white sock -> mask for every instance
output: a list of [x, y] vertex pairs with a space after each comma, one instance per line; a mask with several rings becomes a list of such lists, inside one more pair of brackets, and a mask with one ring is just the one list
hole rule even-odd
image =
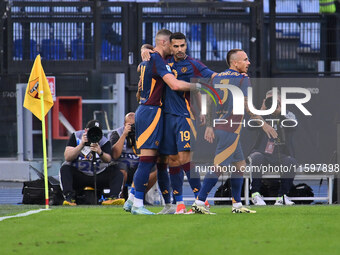
[[133, 206], [136, 207], [140, 207], [144, 205], [143, 203], [143, 199], [139, 199], [135, 197], [133, 201]]
[[169, 204], [165, 204], [165, 208], [171, 208], [172, 204], [170, 202]]
[[129, 193], [128, 200], [131, 200], [133, 203], [135, 196], [135, 195], [131, 193]]
[[196, 205], [201, 206], [205, 205], [205, 202], [202, 201], [197, 199], [198, 200], [195, 200]]
[[234, 203], [231, 205], [235, 208], [239, 208], [242, 207], [242, 203], [240, 202], [236, 202], [238, 203]]

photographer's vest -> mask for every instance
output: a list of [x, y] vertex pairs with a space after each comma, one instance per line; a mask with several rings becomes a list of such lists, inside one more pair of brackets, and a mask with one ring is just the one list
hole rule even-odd
[[334, 1], [335, 0], [319, 0], [319, 9], [320, 13], [335, 13], [336, 11], [336, 7]]
[[[90, 146], [84, 146], [84, 147], [79, 155], [77, 159], [71, 162], [66, 161], [62, 164], [65, 165], [71, 165], [78, 169], [80, 171], [87, 175], [92, 176], [93, 176], [92, 161], [93, 157], [92, 151], [90, 150]], [[98, 174], [104, 171], [108, 165], [108, 163], [106, 163], [102, 162], [98, 154], [96, 153], [95, 155], [96, 159], [96, 163], [93, 167], [96, 167], [96, 173]], [[77, 146], [81, 143], [82, 136], [85, 130], [81, 130], [74, 133], [75, 135]], [[102, 147], [108, 140], [104, 135], [99, 142], [99, 146]]]
[[[139, 158], [136, 154], [135, 148], [127, 146], [127, 141], [125, 138], [121, 156], [116, 160], [119, 162], [125, 163], [130, 168], [138, 168]], [[120, 127], [120, 128], [113, 130], [117, 132], [120, 137], [122, 136], [124, 130], [124, 126]]]

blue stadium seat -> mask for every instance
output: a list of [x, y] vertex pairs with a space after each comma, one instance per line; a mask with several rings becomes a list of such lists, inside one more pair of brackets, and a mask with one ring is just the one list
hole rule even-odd
[[42, 40], [41, 51], [41, 55], [43, 59], [50, 60], [62, 60], [66, 58], [65, 46], [64, 45], [63, 41], [59, 39], [44, 39]]
[[71, 59], [84, 59], [84, 40], [80, 39], [75, 39], [71, 41]]
[[102, 61], [118, 61], [122, 60], [122, 50], [120, 45], [114, 45], [110, 44], [107, 40], [103, 40], [102, 43], [102, 55], [101, 57]]
[[[121, 46], [119, 45], [114, 45], [110, 44], [107, 40], [103, 40], [102, 43], [102, 53], [101, 60], [104, 61], [118, 61], [122, 60], [122, 53]], [[75, 39], [71, 41], [71, 58], [75, 60], [78, 59], [83, 59], [85, 58], [84, 54], [85, 50], [84, 44], [84, 40], [80, 39]], [[92, 50], [93, 50], [91, 47], [91, 54], [93, 54]]]
[[[189, 40], [189, 54], [194, 58], [200, 59], [201, 43], [201, 25], [196, 24], [192, 24], [190, 28], [190, 31], [187, 32], [187, 37]], [[220, 56], [218, 50], [218, 46], [215, 34], [214, 33], [214, 28], [211, 24], [207, 24], [207, 36], [206, 34], [207, 41], [206, 48], [207, 52], [206, 56], [207, 60], [216, 60], [220, 58]]]
[[[22, 39], [18, 39], [14, 41], [13, 46], [13, 59], [16, 60], [22, 60], [23, 58], [23, 41]], [[30, 59], [33, 60], [38, 54], [37, 45], [36, 41], [31, 39], [30, 42]]]

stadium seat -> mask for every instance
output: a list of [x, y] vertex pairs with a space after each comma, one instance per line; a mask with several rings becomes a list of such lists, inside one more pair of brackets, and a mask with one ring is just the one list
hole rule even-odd
[[[103, 40], [101, 45], [102, 53], [101, 60], [104, 61], [120, 61], [122, 58], [121, 46], [119, 45], [114, 45], [110, 44], [107, 40]], [[75, 39], [71, 41], [71, 59], [76, 60], [85, 58], [85, 56], [84, 52], [85, 52], [84, 40], [80, 39]], [[91, 55], [93, 54], [93, 50], [91, 47]]]
[[85, 52], [84, 45], [84, 40], [80, 39], [75, 39], [71, 41], [71, 59], [77, 60], [78, 59], [84, 59], [84, 50]]
[[41, 55], [43, 59], [50, 60], [62, 60], [66, 58], [65, 46], [64, 45], [63, 41], [59, 39], [44, 39], [42, 40], [41, 51]]
[[189, 42], [188, 43], [189, 55], [193, 58], [198, 59], [202, 58], [200, 57], [201, 45], [200, 41], [191, 41]]
[[301, 1], [301, 8], [303, 13], [319, 13], [319, 1], [302, 0]]
[[319, 23], [302, 23], [301, 26], [301, 31], [300, 38], [301, 44], [309, 44], [312, 51], [320, 51], [320, 40], [321, 42], [320, 34], [321, 28]]
[[102, 55], [101, 57], [102, 61], [118, 61], [122, 60], [122, 53], [121, 46], [119, 45], [114, 45], [110, 44], [107, 40], [103, 40], [102, 43]]
[[242, 43], [240, 41], [228, 40], [224, 40], [222, 41], [217, 41], [217, 44], [219, 56], [221, 56], [223, 60], [224, 59], [226, 58], [227, 53], [229, 50], [237, 48], [238, 49], [242, 49]]
[[297, 3], [299, 2], [291, 1], [277, 1], [276, 4], [276, 12], [279, 13], [296, 13], [298, 12]]
[[[13, 46], [13, 60], [22, 60], [23, 58], [23, 41], [22, 39], [18, 39], [14, 41]], [[36, 55], [38, 54], [37, 45], [36, 41], [31, 39], [30, 42], [30, 58], [31, 60], [35, 59]]]
[[[190, 29], [191, 30], [187, 32], [187, 37], [190, 43], [189, 44], [189, 55], [194, 58], [199, 59], [201, 58], [201, 26], [196, 24], [193, 25], [191, 25]], [[219, 54], [217, 41], [216, 37], [214, 33], [214, 29], [213, 25], [209, 24], [208, 24], [206, 28], [207, 29], [206, 34], [207, 41], [206, 44], [206, 60], [220, 60], [221, 58], [220, 54]]]
[[[215, 50], [215, 48], [214, 50], [211, 43], [207, 41], [206, 44], [206, 60], [211, 61], [218, 61], [223, 60], [225, 56], [222, 55], [221, 52], [222, 49], [221, 48], [219, 52], [218, 50], [216, 55]], [[217, 42], [216, 45], [217, 47]]]

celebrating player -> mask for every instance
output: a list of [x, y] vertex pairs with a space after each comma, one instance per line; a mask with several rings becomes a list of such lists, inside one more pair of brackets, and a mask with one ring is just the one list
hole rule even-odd
[[[233, 94], [226, 88], [217, 89], [223, 104], [217, 107], [215, 113], [207, 115], [207, 125], [204, 137], [208, 142], [212, 143], [216, 134], [217, 144], [214, 161], [214, 166], [227, 166], [231, 164], [236, 168], [237, 172], [231, 172], [232, 213], [255, 213], [256, 211], [243, 207], [241, 200], [241, 193], [243, 182], [243, 174], [240, 170], [246, 166], [241, 146], [239, 142], [240, 134], [242, 126], [243, 115], [233, 115]], [[250, 64], [247, 54], [242, 49], [232, 49], [227, 54], [227, 63], [230, 68], [216, 76], [213, 81], [214, 84], [225, 84], [237, 86], [241, 89], [245, 97], [245, 103], [247, 100], [247, 89], [250, 84], [249, 78], [246, 74]], [[216, 171], [210, 171], [205, 177], [202, 187], [196, 200], [191, 208], [197, 213], [210, 214], [210, 210], [205, 204], [206, 198], [211, 190], [217, 182], [220, 173]], [[214, 133], [212, 121], [212, 115], [219, 116], [216, 118], [228, 120], [227, 124], [220, 125], [216, 124]], [[263, 129], [269, 137], [277, 138], [277, 134], [275, 130], [268, 125], [264, 124]], [[248, 109], [247, 104], [244, 105], [251, 118], [257, 119], [261, 119], [261, 116], [252, 115]]]
[[[176, 214], [182, 214], [187, 212], [183, 200], [182, 190], [183, 182], [183, 170], [187, 176], [190, 185], [196, 197], [201, 187], [200, 178], [199, 174], [194, 171], [194, 166], [190, 163], [191, 157], [190, 153], [192, 142], [195, 137], [191, 137], [191, 133], [196, 137], [196, 130], [193, 122], [195, 118], [190, 107], [190, 93], [181, 91], [173, 91], [170, 87], [166, 86], [166, 90], [163, 109], [164, 109], [164, 136], [159, 150], [160, 154], [171, 155], [169, 158], [169, 171], [173, 193], [177, 205]], [[187, 44], [185, 35], [178, 32], [170, 35], [170, 47], [173, 55], [167, 60], [168, 64], [171, 68], [177, 79], [189, 82], [191, 78], [213, 78], [216, 74], [200, 62], [186, 55]], [[167, 205], [160, 213], [166, 213]]]
[[[192, 147], [192, 139], [195, 139], [196, 131], [194, 123], [195, 117], [190, 106], [190, 95], [189, 91], [174, 91], [167, 85], [163, 107], [164, 111], [164, 135], [159, 152], [163, 155], [170, 155], [169, 160], [169, 171], [173, 193], [177, 206], [175, 214], [181, 214], [186, 213], [182, 195], [183, 177], [183, 170], [186, 174], [190, 185], [196, 197], [201, 187], [200, 178], [199, 173], [193, 171], [194, 167], [190, 162], [191, 158], [190, 151]], [[170, 48], [173, 55], [167, 59], [168, 64], [171, 68], [176, 78], [189, 82], [193, 78], [213, 78], [216, 74], [200, 62], [186, 55], [187, 45], [186, 38], [184, 34], [177, 32], [170, 35]], [[170, 203], [170, 196], [167, 191], [169, 186], [167, 172], [167, 164], [157, 164], [158, 170], [158, 182], [166, 204], [160, 214], [167, 214], [174, 213]], [[151, 45], [144, 46], [149, 50], [142, 51], [142, 57], [145, 61], [149, 59], [148, 51], [153, 48]], [[196, 92], [194, 96], [199, 96]], [[194, 137], [190, 137], [192, 133]]]
[[124, 206], [125, 210], [131, 210], [131, 214], [154, 214], [145, 208], [143, 202], [144, 192], [148, 182], [149, 174], [157, 159], [157, 153], [162, 137], [163, 131], [162, 98], [165, 81], [173, 90], [190, 90], [190, 83], [177, 80], [172, 73], [170, 68], [165, 62], [164, 57], [170, 54], [169, 39], [171, 32], [165, 29], [161, 29], [156, 36], [156, 42], [155, 53], [152, 52], [150, 61], [142, 62], [140, 66], [141, 70], [141, 80], [140, 103], [135, 115], [136, 125], [136, 138], [137, 148], [141, 150], [139, 166], [134, 176], [134, 180], [135, 196], [130, 198]]

